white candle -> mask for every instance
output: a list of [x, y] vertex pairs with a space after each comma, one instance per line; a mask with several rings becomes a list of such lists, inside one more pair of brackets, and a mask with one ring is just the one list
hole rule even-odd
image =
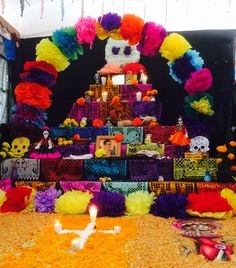
[[120, 233], [121, 231], [121, 226], [114, 226], [114, 232], [116, 233]]
[[136, 101], [141, 101], [142, 95], [142, 93], [141, 92], [137, 92], [136, 95]]
[[106, 77], [101, 77], [101, 79], [102, 85], [106, 85]]
[[60, 232], [62, 231], [62, 224], [57, 220], [54, 225], [54, 228], [55, 232], [59, 233]]
[[148, 79], [146, 75], [143, 75], [141, 79], [142, 84], [147, 84], [147, 79]]
[[102, 93], [102, 101], [106, 102], [108, 93], [105, 91]]
[[71, 243], [72, 249], [75, 250], [80, 248], [80, 239], [78, 238], [74, 239], [71, 241]]
[[153, 101], [155, 101], [155, 97], [153, 95], [150, 100]]
[[97, 212], [97, 208], [93, 206], [91, 206], [89, 210], [90, 217], [90, 221], [92, 222], [96, 222]]

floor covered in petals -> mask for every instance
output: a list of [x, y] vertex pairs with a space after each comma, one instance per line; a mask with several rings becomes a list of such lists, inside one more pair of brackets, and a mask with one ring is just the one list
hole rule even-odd
[[[110, 218], [98, 218], [96, 226], [98, 230], [107, 230], [112, 229], [116, 226], [121, 226], [121, 232], [117, 234], [112, 234], [96, 233], [91, 235], [84, 249], [72, 253], [71, 248], [71, 240], [77, 237], [76, 234], [57, 234], [54, 230], [54, 222], [59, 219], [65, 229], [84, 229], [89, 222], [89, 216], [86, 215], [78, 216], [51, 214], [27, 213], [5, 213], [0, 215], [0, 235], [1, 239], [0, 248], [0, 267], [7, 268], [20, 267], [24, 268], [31, 267], [53, 268], [68, 267], [72, 268], [77, 267], [90, 268], [88, 267], [115, 268], [129, 267], [136, 268], [186, 268], [206, 268], [210, 267], [225, 268], [236, 268], [236, 261], [233, 255], [231, 261], [225, 262], [216, 262], [206, 261], [202, 255], [191, 253], [186, 256], [181, 256], [179, 246], [176, 242], [180, 237], [180, 230], [174, 228], [172, 224], [175, 219], [166, 219], [148, 215], [132, 217]], [[217, 221], [223, 226], [219, 230], [218, 228], [217, 233], [228, 236], [236, 236], [236, 217], [228, 220]]]

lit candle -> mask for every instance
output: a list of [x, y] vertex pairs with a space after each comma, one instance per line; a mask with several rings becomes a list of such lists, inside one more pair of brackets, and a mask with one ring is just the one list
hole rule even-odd
[[108, 93], [105, 91], [102, 93], [102, 101], [106, 102]]
[[71, 243], [72, 249], [75, 250], [80, 248], [80, 239], [78, 238], [74, 239], [71, 241]]
[[101, 77], [101, 79], [102, 85], [106, 85], [106, 77]]
[[62, 224], [57, 220], [54, 225], [54, 228], [55, 232], [59, 233], [60, 232], [62, 231]]
[[97, 208], [93, 206], [91, 206], [89, 210], [90, 217], [90, 221], [92, 222], [96, 222], [97, 212]]
[[147, 79], [148, 79], [146, 75], [142, 75], [142, 76], [141, 80], [142, 84], [147, 84]]
[[116, 233], [120, 233], [121, 231], [121, 226], [114, 226], [114, 232]]
[[142, 93], [141, 92], [137, 92], [136, 95], [136, 101], [141, 101], [142, 97]]

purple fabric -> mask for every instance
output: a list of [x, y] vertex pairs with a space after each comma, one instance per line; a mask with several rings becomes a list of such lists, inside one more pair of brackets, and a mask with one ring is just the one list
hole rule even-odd
[[184, 122], [188, 132], [189, 137], [192, 138], [196, 136], [206, 136], [208, 139], [210, 136], [213, 132], [212, 120], [196, 119], [195, 120], [185, 119]]
[[93, 102], [84, 102], [86, 103], [82, 106], [79, 106], [76, 102], [74, 103], [70, 112], [68, 115], [69, 118], [73, 118], [78, 121], [79, 121], [84, 117], [88, 118], [87, 119], [92, 121], [93, 120], [99, 118], [100, 103], [95, 101], [91, 101]]
[[69, 145], [63, 146], [64, 145], [58, 146], [60, 145], [55, 145], [55, 150], [59, 152], [62, 156], [62, 157], [66, 157], [72, 154], [73, 155], [79, 155], [88, 154], [89, 152], [89, 144], [77, 144], [73, 145]]
[[158, 121], [160, 121], [162, 109], [162, 103], [158, 102], [148, 102], [143, 101], [139, 102], [134, 102], [133, 109], [133, 118], [138, 117], [143, 116], [141, 117], [150, 116], [154, 116], [156, 117]]
[[102, 183], [101, 182], [87, 181], [60, 181], [60, 184], [64, 192], [74, 190], [79, 190], [85, 192], [85, 191], [88, 192], [93, 193], [100, 192]]
[[164, 159], [160, 160], [154, 159], [130, 159], [129, 162], [129, 167], [130, 177], [132, 181], [157, 181], [159, 176], [161, 176], [166, 180], [172, 180], [173, 176], [173, 160], [171, 159]]
[[147, 91], [150, 90], [152, 90], [152, 85], [150, 84], [139, 84], [137, 85], [121, 85], [120, 88], [120, 92], [121, 100], [124, 101], [129, 101], [133, 102], [136, 101], [136, 93], [140, 91], [142, 94], [142, 96], [145, 96]]
[[178, 153], [176, 148], [177, 147], [171, 144], [167, 144], [166, 146], [165, 144], [165, 148], [164, 151], [165, 157], [171, 158], [175, 158], [177, 157], [177, 153]]

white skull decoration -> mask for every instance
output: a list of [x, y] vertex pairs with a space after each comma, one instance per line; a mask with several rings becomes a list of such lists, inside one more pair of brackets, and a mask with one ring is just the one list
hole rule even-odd
[[192, 137], [190, 144], [190, 152], [205, 152], [209, 151], [209, 141], [206, 137], [202, 136], [197, 136], [193, 138]]

